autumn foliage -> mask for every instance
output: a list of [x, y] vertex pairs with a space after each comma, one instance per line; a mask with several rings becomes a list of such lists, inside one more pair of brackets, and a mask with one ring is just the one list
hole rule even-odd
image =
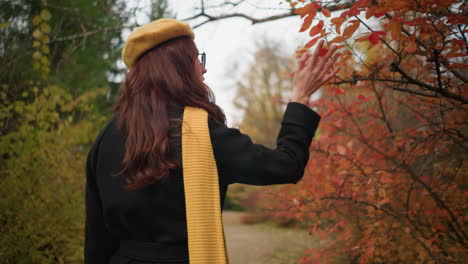
[[304, 179], [296, 186], [287, 186], [268, 191], [266, 195], [275, 204], [263, 204], [265, 211], [274, 219], [289, 219], [307, 223], [311, 235], [318, 235], [326, 242], [324, 247], [306, 251], [300, 263], [462, 263], [467, 257], [466, 209], [467, 141], [467, 108], [466, 71], [467, 47], [466, 36], [467, 12], [465, 3], [453, 0], [403, 1], [361, 0], [340, 6], [333, 2], [289, 1], [291, 5], [304, 21], [300, 31], [309, 33], [311, 39], [299, 53], [313, 47], [319, 39], [326, 39], [328, 43], [342, 46], [341, 70], [338, 76], [322, 89], [322, 98], [310, 104], [323, 117], [311, 147], [311, 156]]

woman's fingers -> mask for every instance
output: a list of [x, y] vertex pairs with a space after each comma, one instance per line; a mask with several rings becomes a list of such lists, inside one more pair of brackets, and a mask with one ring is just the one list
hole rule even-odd
[[333, 70], [334, 71], [329, 74], [325, 76], [323, 83], [325, 83], [329, 80], [336, 75], [341, 68], [342, 67], [337, 67], [337, 68]]
[[331, 47], [323, 58], [323, 62], [326, 63], [333, 53], [337, 50], [337, 46], [335, 45]]
[[307, 60], [306, 65], [306, 66], [309, 69], [317, 64], [316, 62], [317, 62], [320, 52], [323, 46], [324, 42], [323, 40], [320, 40], [317, 47], [311, 57]]
[[304, 68], [306, 60], [307, 60], [309, 56], [306, 51], [305, 53], [304, 51], [304, 53], [301, 57], [298, 63], [298, 66], [297, 71], [301, 71]]
[[338, 58], [340, 54], [336, 53], [338, 54], [334, 54], [334, 56], [329, 60], [328, 61], [321, 69], [319, 74], [322, 75], [328, 72], [329, 72], [330, 68], [334, 65]]

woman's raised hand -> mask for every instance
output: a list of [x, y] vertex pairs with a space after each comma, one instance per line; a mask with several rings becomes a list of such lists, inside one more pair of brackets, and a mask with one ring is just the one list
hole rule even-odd
[[293, 92], [292, 93], [292, 101], [306, 104], [310, 101], [310, 96], [322, 86], [326, 82], [331, 78], [336, 75], [340, 68], [338, 66], [330, 72], [330, 70], [340, 55], [333, 53], [337, 50], [337, 46], [333, 46], [326, 54], [323, 58], [318, 57], [323, 46], [324, 41], [322, 39], [312, 55], [310, 55], [305, 52], [299, 61], [295, 72]]

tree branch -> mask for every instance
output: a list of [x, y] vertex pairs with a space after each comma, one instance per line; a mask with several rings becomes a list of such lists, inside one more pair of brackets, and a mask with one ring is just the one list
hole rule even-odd
[[122, 26], [118, 25], [120, 26], [109, 27], [96, 29], [97, 30], [88, 31], [78, 34], [62, 37], [55, 37], [48, 43], [52, 43], [66, 41], [84, 38], [86, 38], [89, 36], [97, 33], [115, 31], [120, 30], [126, 28], [131, 28], [139, 25]]
[[463, 104], [467, 104], [468, 103], [468, 99], [458, 95], [447, 92], [448, 91], [438, 89], [438, 88], [422, 82], [413, 78], [409, 74], [404, 71], [394, 62], [391, 65], [393, 69], [401, 74], [404, 78], [408, 80], [408, 82], [419, 86], [435, 92], [443, 96], [444, 97], [456, 100], [462, 102]]
[[[237, 17], [243, 18], [250, 21], [252, 25], [255, 24], [267, 22], [277, 20], [288, 17], [297, 16], [294, 12], [296, 8], [291, 8], [290, 11], [281, 14], [269, 16], [261, 18], [256, 18], [243, 13], [239, 13], [233, 12], [235, 13], [225, 14], [216, 16], [212, 16], [206, 13], [207, 9], [210, 9], [204, 7], [204, 2], [205, 1], [201, 0], [201, 4], [200, 12], [190, 17], [181, 20], [185, 21], [189, 21], [201, 17], [205, 17], [207, 20], [193, 26], [193, 28], [199, 27], [209, 22], [225, 19]], [[355, 4], [356, 0], [353, 0], [349, 2], [344, 4], [329, 5], [325, 7], [331, 12], [348, 8]], [[236, 6], [244, 1], [240, 1], [235, 3], [227, 2], [221, 5], [215, 7], [221, 7], [229, 5]]]
[[410, 230], [408, 233], [416, 240], [418, 244], [420, 244], [433, 259], [434, 259], [435, 263], [440, 263], [439, 259], [424, 243], [415, 233], [397, 214], [393, 213], [389, 210], [380, 206], [364, 201], [359, 201], [355, 200], [350, 197], [340, 197], [326, 196], [319, 199], [322, 200], [337, 200], [352, 201], [356, 204], [374, 208], [376, 210], [382, 211], [388, 215], [392, 217], [399, 222], [404, 226]]

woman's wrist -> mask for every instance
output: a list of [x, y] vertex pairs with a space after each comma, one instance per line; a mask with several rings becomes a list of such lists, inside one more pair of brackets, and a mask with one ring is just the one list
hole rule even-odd
[[309, 101], [309, 97], [293, 97], [291, 101], [291, 102], [295, 102], [303, 104], [308, 105]]

